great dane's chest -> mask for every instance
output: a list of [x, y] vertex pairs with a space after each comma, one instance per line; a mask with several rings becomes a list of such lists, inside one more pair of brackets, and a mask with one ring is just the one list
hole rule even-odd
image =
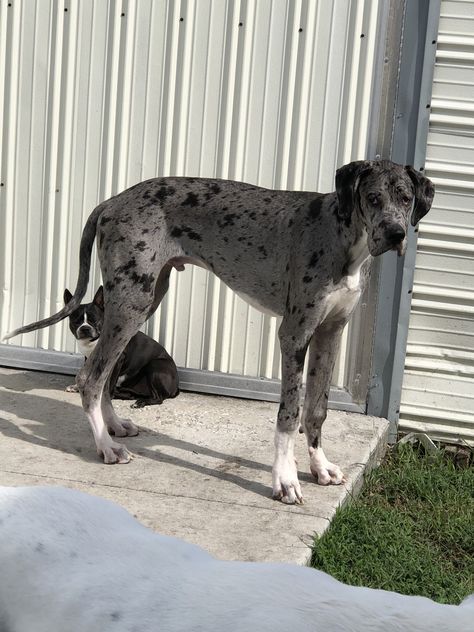
[[357, 273], [342, 278], [340, 282], [331, 286], [323, 302], [324, 307], [321, 318], [321, 323], [327, 319], [342, 318], [348, 318], [359, 300], [361, 292], [361, 276], [360, 269]]
[[347, 273], [337, 282], [333, 282], [326, 288], [327, 292], [323, 300], [324, 305], [321, 322], [327, 319], [348, 319], [358, 302], [364, 285], [364, 279], [365, 275], [363, 269], [368, 259], [369, 255], [366, 245], [366, 237], [364, 233], [362, 237], [349, 252], [352, 262], [347, 268]]

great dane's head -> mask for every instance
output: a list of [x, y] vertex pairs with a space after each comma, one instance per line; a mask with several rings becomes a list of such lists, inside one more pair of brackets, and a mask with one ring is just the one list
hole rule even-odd
[[400, 256], [405, 253], [408, 222], [411, 213], [411, 223], [414, 227], [425, 214], [430, 210], [434, 195], [434, 186], [430, 180], [410, 166], [402, 166], [387, 160], [359, 161], [349, 163], [336, 171], [336, 189], [339, 207], [338, 212], [341, 221], [350, 222], [353, 212], [359, 213], [367, 231], [367, 242], [370, 254], [377, 256], [389, 250], [396, 250]]

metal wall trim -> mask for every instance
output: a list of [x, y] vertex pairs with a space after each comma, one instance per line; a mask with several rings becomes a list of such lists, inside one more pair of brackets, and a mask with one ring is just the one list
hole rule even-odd
[[[210, 372], [197, 369], [178, 368], [181, 390], [186, 391], [274, 402], [280, 402], [280, 380], [275, 379], [250, 377], [220, 372]], [[0, 366], [12, 368], [42, 371], [67, 375], [76, 375], [83, 363], [83, 356], [79, 354], [10, 345], [0, 345]], [[341, 389], [334, 388], [330, 390], [329, 407], [348, 412], [364, 413], [364, 409], [353, 400], [348, 392]]]
[[[399, 82], [390, 152], [392, 161], [403, 164], [411, 164], [420, 170], [424, 169], [429, 118], [429, 110], [426, 106], [430, 103], [441, 0], [421, 0], [417, 2], [405, 2], [402, 38], [400, 53]], [[417, 234], [410, 225], [407, 250], [403, 260], [384, 254], [380, 266], [378, 303], [377, 301], [372, 378], [368, 393], [367, 414], [384, 417], [390, 421], [389, 440], [396, 441], [410, 311], [411, 291], [415, 266]]]

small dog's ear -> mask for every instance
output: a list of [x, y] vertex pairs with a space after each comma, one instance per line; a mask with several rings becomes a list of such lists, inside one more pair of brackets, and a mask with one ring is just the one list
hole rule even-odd
[[70, 301], [72, 299], [72, 295], [68, 289], [66, 288], [64, 292], [63, 297], [65, 305], [67, 305]]
[[408, 164], [405, 168], [414, 186], [415, 198], [415, 203], [411, 218], [411, 224], [414, 226], [427, 214], [431, 207], [435, 192], [435, 188], [432, 182], [421, 173]]
[[338, 199], [338, 215], [342, 220], [346, 220], [350, 218], [356, 201], [356, 193], [362, 174], [371, 170], [371, 162], [363, 160], [352, 162], [343, 166], [336, 171], [335, 184], [336, 182], [336, 191]]
[[103, 286], [101, 285], [98, 289], [93, 299], [93, 303], [97, 306], [102, 310], [104, 309], [104, 301], [103, 290]]

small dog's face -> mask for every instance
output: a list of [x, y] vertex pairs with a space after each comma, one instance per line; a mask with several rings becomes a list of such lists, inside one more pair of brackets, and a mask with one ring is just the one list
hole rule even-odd
[[[87, 304], [80, 305], [69, 317], [69, 326], [71, 331], [76, 339], [85, 343], [95, 342], [100, 335], [104, 316], [103, 307], [103, 288], [101, 285], [96, 293], [92, 302]], [[70, 302], [72, 295], [67, 288], [64, 293], [64, 300], [65, 304]]]

